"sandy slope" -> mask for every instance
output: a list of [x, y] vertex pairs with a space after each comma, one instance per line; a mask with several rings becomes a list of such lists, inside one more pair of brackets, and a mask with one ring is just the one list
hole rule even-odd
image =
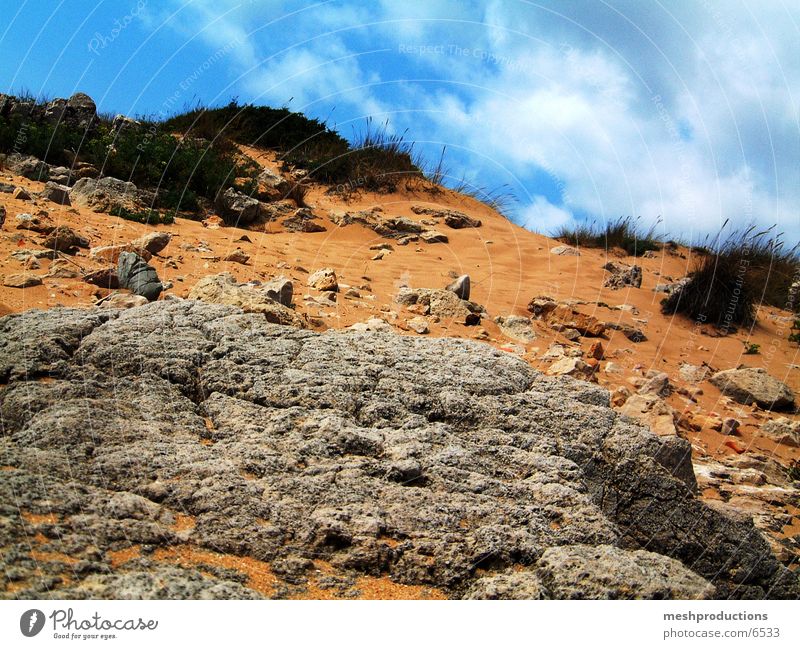
[[[788, 313], [761, 307], [755, 327], [722, 337], [681, 317], [664, 317], [658, 306], [663, 295], [653, 291], [654, 285], [683, 277], [691, 267], [690, 253], [685, 250], [637, 261], [612, 252], [584, 249], [579, 257], [551, 255], [550, 250], [558, 242], [520, 228], [482, 204], [449, 191], [436, 191], [417, 185], [389, 195], [361, 194], [347, 202], [316, 187], [308, 199], [328, 231], [298, 234], [285, 232], [275, 222], [250, 229], [229, 228], [209, 229], [197, 221], [180, 218], [172, 225], [158, 227], [175, 235], [168, 247], [151, 262], [162, 278], [175, 284], [168, 292], [184, 297], [200, 277], [228, 270], [240, 281], [284, 275], [294, 280], [297, 309], [321, 322], [317, 328], [342, 328], [372, 317], [383, 317], [401, 333], [414, 336], [405, 323], [414, 316], [393, 301], [400, 286], [442, 288], [455, 276], [466, 273], [472, 278], [472, 300], [485, 306], [491, 317], [510, 314], [529, 315], [525, 307], [534, 296], [548, 295], [559, 300], [573, 299], [588, 302], [577, 308], [602, 320], [632, 324], [643, 330], [649, 340], [636, 345], [614, 330], [604, 343], [606, 358], [623, 369], [620, 374], [597, 373], [598, 382], [612, 389], [620, 384], [634, 389], [628, 379], [643, 376], [650, 368], [666, 372], [677, 386], [702, 388], [696, 403], [677, 393], [668, 398], [675, 410], [714, 412], [739, 419], [743, 427], [733, 446], [777, 459], [783, 466], [800, 457], [800, 449], [773, 442], [757, 430], [770, 413], [731, 402], [707, 381], [695, 387], [681, 381], [678, 369], [683, 362], [725, 370], [741, 364], [762, 367], [800, 394], [800, 349], [787, 341]], [[25, 271], [22, 263], [9, 256], [18, 248], [37, 248], [38, 235], [14, 228], [16, 214], [47, 210], [56, 223], [68, 225], [91, 240], [92, 247], [130, 241], [154, 228], [81, 209], [63, 208], [43, 200], [21, 201], [0, 193], [0, 202], [8, 212], [0, 240], [0, 276]], [[423, 220], [411, 211], [413, 205], [454, 208], [482, 220], [481, 228], [456, 230], [441, 225], [436, 228], [449, 237], [449, 243], [397, 246], [381, 260], [374, 261], [371, 246], [388, 241], [358, 224], [339, 228], [328, 219], [329, 210], [353, 211], [379, 205], [388, 214]], [[46, 277], [51, 262], [45, 259], [34, 273], [43, 277], [45, 285], [22, 289], [0, 286], [0, 313], [62, 305], [90, 307], [104, 291], [74, 278]], [[489, 317], [480, 324], [488, 333], [488, 343], [525, 357], [534, 367], [546, 370], [550, 363], [540, 359], [554, 341], [572, 345], [551, 329], [537, 322], [538, 339], [528, 344], [506, 338]], [[335, 269], [342, 287], [357, 287], [362, 298], [347, 298], [340, 292], [336, 307], [311, 306], [302, 298], [318, 293], [306, 287], [307, 274], [327, 265]], [[608, 257], [643, 266], [644, 276], [641, 289], [614, 290], [602, 287]], [[681, 431], [693, 444], [696, 459], [736, 455], [728, 437], [707, 428], [699, 431]], [[477, 329], [445, 321], [431, 324], [431, 336], [473, 337]], [[800, 519], [793, 503], [785, 503], [782, 510], [792, 519], [781, 533], [792, 537], [800, 531]], [[103, 267], [82, 251], [70, 260], [79, 272]], [[36, 193], [44, 185], [5, 173], [3, 180]], [[247, 265], [219, 260], [238, 246], [251, 256]], [[761, 354], [743, 356], [745, 340], [760, 345]], [[263, 164], [273, 166], [271, 155], [250, 151]], [[598, 304], [633, 306], [633, 312], [612, 309]], [[595, 339], [583, 338], [578, 344], [586, 351]], [[711, 499], [720, 497], [713, 488], [704, 494]], [[202, 244], [211, 253], [190, 249]], [[239, 241], [244, 234], [252, 241]]]

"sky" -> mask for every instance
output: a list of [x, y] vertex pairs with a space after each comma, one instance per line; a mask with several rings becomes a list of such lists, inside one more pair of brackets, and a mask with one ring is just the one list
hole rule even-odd
[[0, 92], [27, 91], [55, 98], [81, 91], [93, 96], [101, 112], [165, 117], [196, 104], [223, 105], [232, 100], [287, 107], [325, 121], [350, 139], [370, 119], [406, 136], [423, 156], [435, 163], [443, 146], [450, 181], [515, 196], [511, 217], [529, 229], [546, 233], [576, 222], [604, 223], [625, 216], [640, 217], [644, 229], [653, 226], [659, 235], [697, 241], [716, 234], [727, 219], [730, 228], [775, 225], [790, 245], [800, 240], [800, 7], [795, 0], [615, 0], [611, 1], [435, 0], [308, 1], [242, 0], [3, 0], [4, 26], [0, 26]]

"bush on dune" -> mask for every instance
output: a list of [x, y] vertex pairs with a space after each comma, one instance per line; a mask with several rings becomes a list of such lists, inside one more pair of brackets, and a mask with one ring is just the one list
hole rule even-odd
[[687, 283], [662, 301], [662, 312], [666, 314], [681, 314], [701, 322], [714, 325], [726, 331], [740, 325], [749, 326], [755, 322], [758, 305], [762, 304], [782, 308], [786, 307], [792, 281], [800, 268], [797, 247], [785, 249], [780, 235], [772, 235], [772, 228], [758, 232], [752, 226], [742, 231], [734, 231], [726, 239], [707, 246], [708, 252], [697, 255]]

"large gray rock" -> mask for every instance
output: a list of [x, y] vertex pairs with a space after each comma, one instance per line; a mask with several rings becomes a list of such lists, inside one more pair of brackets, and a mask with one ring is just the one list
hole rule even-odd
[[51, 181], [47, 181], [44, 188], [40, 193], [40, 196], [45, 199], [58, 204], [66, 206], [70, 205], [70, 200], [69, 195], [70, 189], [68, 186]]
[[117, 271], [118, 283], [121, 288], [129, 289], [135, 295], [144, 297], [149, 301], [156, 301], [164, 288], [155, 269], [149, 265], [136, 252], [122, 252], [119, 256]]
[[251, 223], [257, 219], [261, 213], [260, 200], [246, 195], [231, 187], [218, 195], [216, 202], [216, 208], [220, 216], [224, 219], [227, 224], [234, 225], [246, 225]]
[[104, 177], [99, 179], [84, 177], [77, 181], [70, 190], [69, 197], [72, 205], [78, 207], [87, 207], [96, 212], [119, 212], [123, 210], [135, 212], [140, 210], [152, 203], [153, 197], [149, 193], [138, 189], [135, 184], [110, 177]]
[[754, 402], [763, 408], [773, 410], [785, 410], [793, 407], [795, 396], [792, 390], [785, 384], [771, 376], [762, 368], [739, 368], [720, 371], [710, 377], [710, 382], [718, 388], [725, 395], [741, 403], [750, 404]]
[[[125, 311], [64, 309], [25, 312], [0, 318], [0, 540], [4, 594], [19, 598], [170, 597], [302, 596], [312, 559], [329, 562], [328, 581], [356, 588], [360, 578], [382, 576], [399, 583], [434, 587], [453, 597], [486, 595], [480, 579], [519, 571], [536, 579], [510, 578], [493, 590], [528, 597], [698, 597], [710, 594], [703, 579], [713, 582], [715, 597], [798, 597], [798, 577], [782, 566], [750, 522], [730, 518], [703, 505], [677, 475], [684, 471], [689, 444], [677, 438], [667, 443], [608, 408], [608, 392], [590, 384], [541, 375], [521, 360], [473, 341], [399, 336], [388, 333], [318, 333], [273, 325], [233, 307], [183, 300], [157, 302]], [[249, 576], [269, 574], [262, 561], [273, 567], [272, 582], [260, 584]]]

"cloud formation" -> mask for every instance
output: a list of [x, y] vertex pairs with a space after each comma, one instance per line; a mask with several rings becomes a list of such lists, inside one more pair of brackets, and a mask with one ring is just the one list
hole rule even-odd
[[613, 219], [621, 215], [640, 215], [649, 224], [661, 217], [664, 233], [688, 238], [716, 232], [726, 218], [741, 226], [778, 224], [792, 242], [800, 239], [800, 57], [798, 53], [800, 9], [788, 3], [709, 0], [667, 3], [620, 0], [599, 3], [496, 1], [487, 3], [432, 0], [422, 3], [267, 2], [263, 3], [199, 0], [190, 4], [180, 29], [200, 34], [214, 47], [233, 35], [246, 43], [236, 60], [239, 88], [253, 101], [286, 104], [324, 119], [335, 105], [335, 123], [348, 136], [348, 127], [371, 115], [413, 135], [429, 152], [446, 143], [452, 163], [481, 187], [510, 183], [521, 202], [515, 218], [527, 227], [545, 232], [569, 219]]

